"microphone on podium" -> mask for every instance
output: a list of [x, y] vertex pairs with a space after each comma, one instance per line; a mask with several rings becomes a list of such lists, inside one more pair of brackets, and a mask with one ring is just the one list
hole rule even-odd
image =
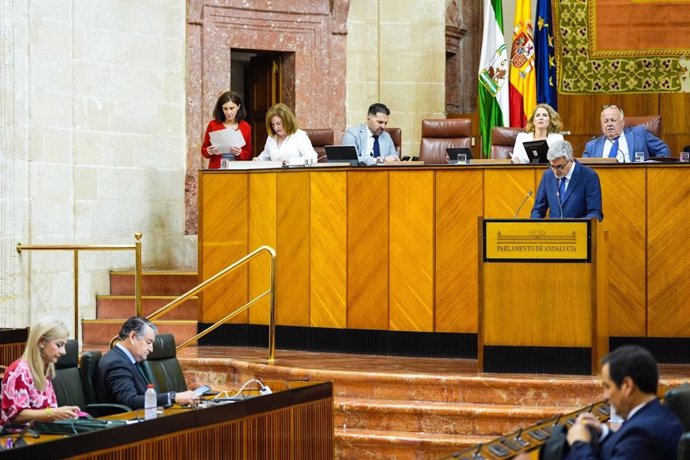
[[520, 211], [521, 209], [530, 197], [531, 197], [533, 193], [530, 189], [520, 204], [515, 213], [515, 217], [517, 220]]

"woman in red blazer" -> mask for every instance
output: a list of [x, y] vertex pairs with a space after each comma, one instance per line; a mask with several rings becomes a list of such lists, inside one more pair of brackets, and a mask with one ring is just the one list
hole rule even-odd
[[217, 101], [213, 113], [214, 119], [209, 122], [205, 133], [201, 151], [203, 157], [209, 159], [208, 169], [216, 169], [220, 168], [222, 155], [217, 148], [211, 145], [210, 136], [210, 132], [226, 129], [232, 129], [239, 130], [244, 138], [246, 144], [242, 147], [232, 147], [231, 154], [238, 160], [250, 160], [252, 155], [251, 127], [245, 120], [247, 112], [241, 99], [237, 93], [229, 91], [222, 94]]

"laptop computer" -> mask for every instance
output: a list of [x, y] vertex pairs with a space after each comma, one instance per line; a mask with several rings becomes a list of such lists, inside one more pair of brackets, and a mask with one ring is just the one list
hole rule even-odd
[[456, 163], [457, 161], [458, 154], [465, 154], [466, 161], [472, 160], [472, 153], [470, 148], [464, 147], [457, 148], [449, 147], [445, 149], [450, 163]]
[[327, 162], [336, 162], [340, 163], [347, 162], [352, 166], [358, 166], [358, 158], [355, 146], [351, 145], [326, 145], [325, 147]]
[[523, 143], [526, 153], [531, 163], [547, 163], [547, 153], [549, 148], [548, 144], [546, 140], [542, 139], [543, 140], [528, 141]]

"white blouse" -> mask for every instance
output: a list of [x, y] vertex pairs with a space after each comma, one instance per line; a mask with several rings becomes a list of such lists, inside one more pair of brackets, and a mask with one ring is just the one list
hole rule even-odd
[[310, 159], [315, 163], [317, 160], [317, 154], [312, 145], [305, 131], [299, 129], [294, 133], [288, 136], [279, 147], [276, 136], [269, 136], [266, 141], [264, 149], [257, 157], [258, 160], [267, 161], [281, 161], [288, 162], [291, 157], [301, 157], [306, 159]]
[[[518, 133], [513, 151], [512, 160], [513, 163], [521, 163], [525, 164], [530, 162], [525, 150], [523, 143], [535, 140], [534, 139], [534, 132], [522, 132]], [[546, 140], [548, 145], [551, 146], [555, 141], [564, 140], [563, 134], [555, 133], [549, 133]]]

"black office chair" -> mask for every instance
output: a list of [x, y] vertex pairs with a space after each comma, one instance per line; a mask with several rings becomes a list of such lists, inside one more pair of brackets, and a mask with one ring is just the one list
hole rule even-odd
[[690, 460], [690, 432], [685, 432], [681, 437], [679, 441], [677, 457], [678, 460]]
[[686, 431], [690, 431], [690, 384], [686, 383], [676, 388], [671, 389], [666, 392], [664, 399], [664, 403], [678, 418]]
[[100, 351], [86, 351], [81, 354], [79, 369], [81, 380], [85, 398], [87, 404], [95, 404], [100, 403], [96, 389], [96, 373], [102, 354]]
[[[60, 358], [56, 364], [56, 374], [52, 381], [59, 406], [68, 405], [78, 406], [84, 411], [95, 417], [125, 412], [132, 410], [128, 407], [120, 404], [99, 403], [95, 404], [88, 401], [85, 395], [85, 391], [78, 362], [78, 343], [74, 340], [68, 340], [65, 346], [66, 350], [66, 354]], [[91, 390], [95, 393], [95, 389], [91, 386]]]
[[153, 351], [148, 355], [147, 360], [143, 361], [141, 365], [150, 383], [154, 384], [157, 392], [162, 393], [171, 391], [180, 392], [186, 391], [187, 387], [183, 372], [176, 356], [176, 346], [173, 334], [160, 334], [156, 336], [153, 346]]

